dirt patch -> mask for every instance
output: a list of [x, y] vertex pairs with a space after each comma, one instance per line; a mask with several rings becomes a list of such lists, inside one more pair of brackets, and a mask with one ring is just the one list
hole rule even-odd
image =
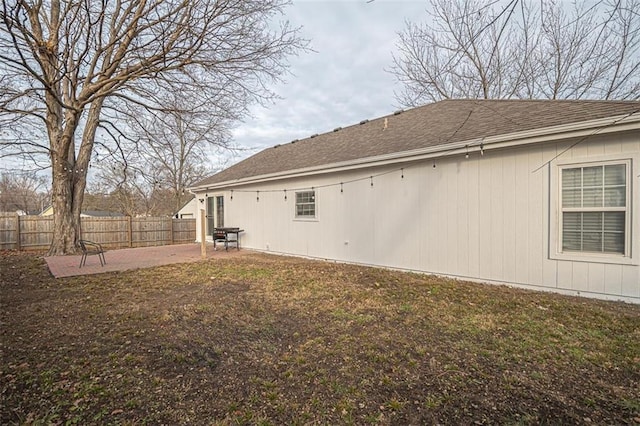
[[468, 283], [378, 269], [257, 254], [143, 270], [55, 280], [50, 276], [40, 255], [0, 251], [1, 330], [0, 419], [1, 424], [161, 424], [590, 424], [640, 424], [640, 306], [598, 301]]

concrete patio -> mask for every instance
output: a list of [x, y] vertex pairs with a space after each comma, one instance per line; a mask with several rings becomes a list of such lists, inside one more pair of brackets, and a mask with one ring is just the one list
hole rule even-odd
[[[83, 268], [79, 268], [81, 255], [55, 256], [45, 257], [49, 270], [55, 278], [85, 275], [145, 268], [178, 263], [196, 262], [202, 260], [200, 244], [193, 244], [170, 245], [135, 248], [117, 249], [105, 251], [106, 264], [102, 267], [97, 255], [89, 255]], [[223, 249], [214, 250], [213, 245], [208, 244], [206, 248], [206, 259], [242, 255], [243, 251], [230, 248], [227, 252]]]

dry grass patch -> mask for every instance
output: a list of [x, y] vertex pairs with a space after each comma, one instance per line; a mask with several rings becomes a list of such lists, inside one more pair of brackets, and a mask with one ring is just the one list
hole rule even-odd
[[483, 285], [370, 268], [256, 254], [152, 269], [54, 280], [38, 255], [4, 252], [0, 256], [2, 303], [2, 350], [0, 423], [5, 424], [371, 424], [442, 424], [640, 423], [640, 307]]

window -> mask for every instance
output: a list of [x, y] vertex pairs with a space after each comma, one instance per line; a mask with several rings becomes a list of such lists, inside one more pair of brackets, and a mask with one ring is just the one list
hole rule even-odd
[[296, 218], [316, 218], [316, 212], [315, 191], [311, 190], [311, 191], [296, 192], [295, 215]]
[[628, 178], [629, 164], [617, 162], [579, 167], [567, 166], [561, 169], [560, 181], [561, 185], [560, 232], [561, 241], [560, 246], [562, 252], [586, 252], [624, 255], [628, 253], [628, 222], [630, 201], [628, 195]]

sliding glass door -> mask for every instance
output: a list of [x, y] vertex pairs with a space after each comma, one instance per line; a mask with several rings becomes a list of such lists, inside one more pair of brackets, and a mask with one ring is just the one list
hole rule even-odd
[[222, 196], [207, 197], [206, 210], [207, 236], [212, 236], [214, 228], [219, 228], [224, 227], [224, 197]]

